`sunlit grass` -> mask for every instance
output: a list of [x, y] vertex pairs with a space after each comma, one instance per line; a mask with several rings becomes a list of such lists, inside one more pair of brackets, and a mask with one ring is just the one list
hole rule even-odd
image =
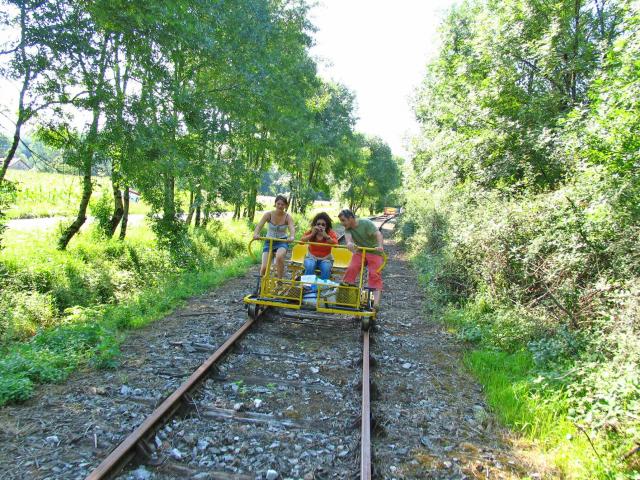
[[567, 414], [567, 403], [561, 391], [553, 392], [541, 390], [537, 386], [534, 364], [529, 352], [508, 353], [492, 350], [472, 350], [464, 356], [464, 363], [483, 386], [488, 404], [501, 422], [541, 449], [549, 464], [559, 470], [561, 478], [585, 480], [589, 479], [634, 478], [633, 473], [622, 473], [623, 467], [620, 456], [620, 451], [611, 451], [605, 441], [593, 438], [593, 447], [587, 437], [587, 433], [578, 429]]
[[0, 271], [3, 283], [0, 292], [0, 404], [27, 399], [31, 394], [36, 383], [60, 382], [79, 365], [91, 364], [100, 367], [111, 367], [117, 364], [118, 345], [127, 329], [138, 328], [164, 316], [187, 298], [216, 287], [227, 280], [244, 272], [255, 260], [249, 256], [246, 247], [251, 235], [247, 222], [225, 220], [212, 223], [206, 233], [201, 230], [192, 232], [191, 237], [204, 261], [195, 269], [177, 268], [168, 252], [159, 249], [151, 229], [145, 223], [132, 227], [125, 241], [101, 239], [91, 227], [72, 240], [67, 251], [57, 251], [57, 233], [54, 229], [47, 231], [8, 231], [6, 239], [7, 248], [0, 253]]
[[[17, 197], [15, 203], [6, 211], [8, 219], [52, 217], [58, 216], [65, 217], [74, 216], [77, 212], [78, 205], [81, 197], [82, 185], [82, 178], [78, 175], [15, 170], [9, 169], [6, 177], [17, 185]], [[99, 197], [102, 191], [111, 192], [110, 178], [105, 177], [94, 177], [94, 199]], [[130, 202], [130, 214], [144, 214], [149, 212], [149, 207], [143, 202]]]

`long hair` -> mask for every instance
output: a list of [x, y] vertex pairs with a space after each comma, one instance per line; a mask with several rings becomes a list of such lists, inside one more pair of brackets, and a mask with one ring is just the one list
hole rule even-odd
[[312, 227], [316, 225], [317, 221], [321, 219], [325, 221], [326, 223], [326, 231], [329, 232], [332, 228], [332, 222], [330, 216], [325, 212], [321, 212], [317, 214], [316, 214], [313, 219], [312, 218], [311, 225]]

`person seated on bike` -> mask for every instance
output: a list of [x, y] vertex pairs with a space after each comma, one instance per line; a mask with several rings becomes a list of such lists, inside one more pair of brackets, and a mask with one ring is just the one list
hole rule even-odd
[[383, 262], [383, 235], [371, 220], [364, 218], [357, 218], [351, 210], [345, 209], [338, 214], [339, 219], [345, 230], [345, 237], [347, 248], [353, 252], [353, 256], [344, 276], [343, 281], [348, 284], [354, 285], [360, 272], [363, 252], [356, 247], [367, 247], [373, 249], [365, 253], [365, 262], [368, 272], [368, 286], [373, 290], [374, 302], [374, 308], [379, 308], [383, 284], [381, 274], [378, 270]]
[[311, 229], [301, 237], [301, 241], [326, 244], [327, 245], [317, 245], [313, 244], [309, 245], [308, 252], [304, 260], [305, 275], [313, 275], [316, 269], [320, 269], [320, 279], [324, 280], [328, 280], [330, 276], [333, 263], [333, 258], [331, 254], [331, 245], [338, 245], [338, 239], [336, 234], [332, 227], [332, 223], [331, 219], [327, 213], [321, 212], [314, 217], [311, 223]]
[[[265, 223], [267, 223], [267, 237], [281, 240], [272, 242], [266, 240], [263, 248], [262, 261], [260, 275], [264, 276], [266, 271], [270, 245], [272, 252], [275, 252], [275, 258], [277, 274], [277, 278], [282, 278], [284, 274], [285, 257], [291, 241], [295, 239], [295, 228], [293, 218], [286, 211], [289, 205], [288, 199], [282, 195], [275, 196], [275, 209], [264, 214], [254, 230], [254, 239], [260, 238], [260, 233]], [[287, 228], [290, 234], [287, 237]]]

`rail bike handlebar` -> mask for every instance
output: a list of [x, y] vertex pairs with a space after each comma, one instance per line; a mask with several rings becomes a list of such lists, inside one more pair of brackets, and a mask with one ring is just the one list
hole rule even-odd
[[[315, 242], [293, 240], [271, 237], [259, 237], [257, 238], [253, 238], [248, 244], [248, 251], [251, 257], [255, 260], [257, 259], [251, 248], [252, 243], [257, 240], [260, 241], [276, 241], [280, 243], [285, 243], [300, 244], [325, 246], [329, 245], [333, 248], [349, 249], [344, 245]], [[375, 248], [355, 246], [356, 250], [362, 250], [364, 254], [368, 251], [376, 253], [383, 256], [383, 262], [377, 271], [377, 273], [381, 272], [385, 267], [387, 263], [387, 256], [384, 251], [380, 251]]]

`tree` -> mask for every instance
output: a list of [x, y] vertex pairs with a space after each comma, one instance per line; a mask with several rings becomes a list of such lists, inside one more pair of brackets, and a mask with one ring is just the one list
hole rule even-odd
[[357, 212], [363, 207], [368, 207], [371, 214], [377, 209], [381, 210], [392, 191], [401, 185], [401, 173], [397, 161], [392, 155], [390, 147], [379, 137], [368, 137], [359, 133], [355, 138], [350, 154], [345, 156], [336, 164], [334, 174], [339, 181], [340, 197], [347, 202], [351, 211]]

